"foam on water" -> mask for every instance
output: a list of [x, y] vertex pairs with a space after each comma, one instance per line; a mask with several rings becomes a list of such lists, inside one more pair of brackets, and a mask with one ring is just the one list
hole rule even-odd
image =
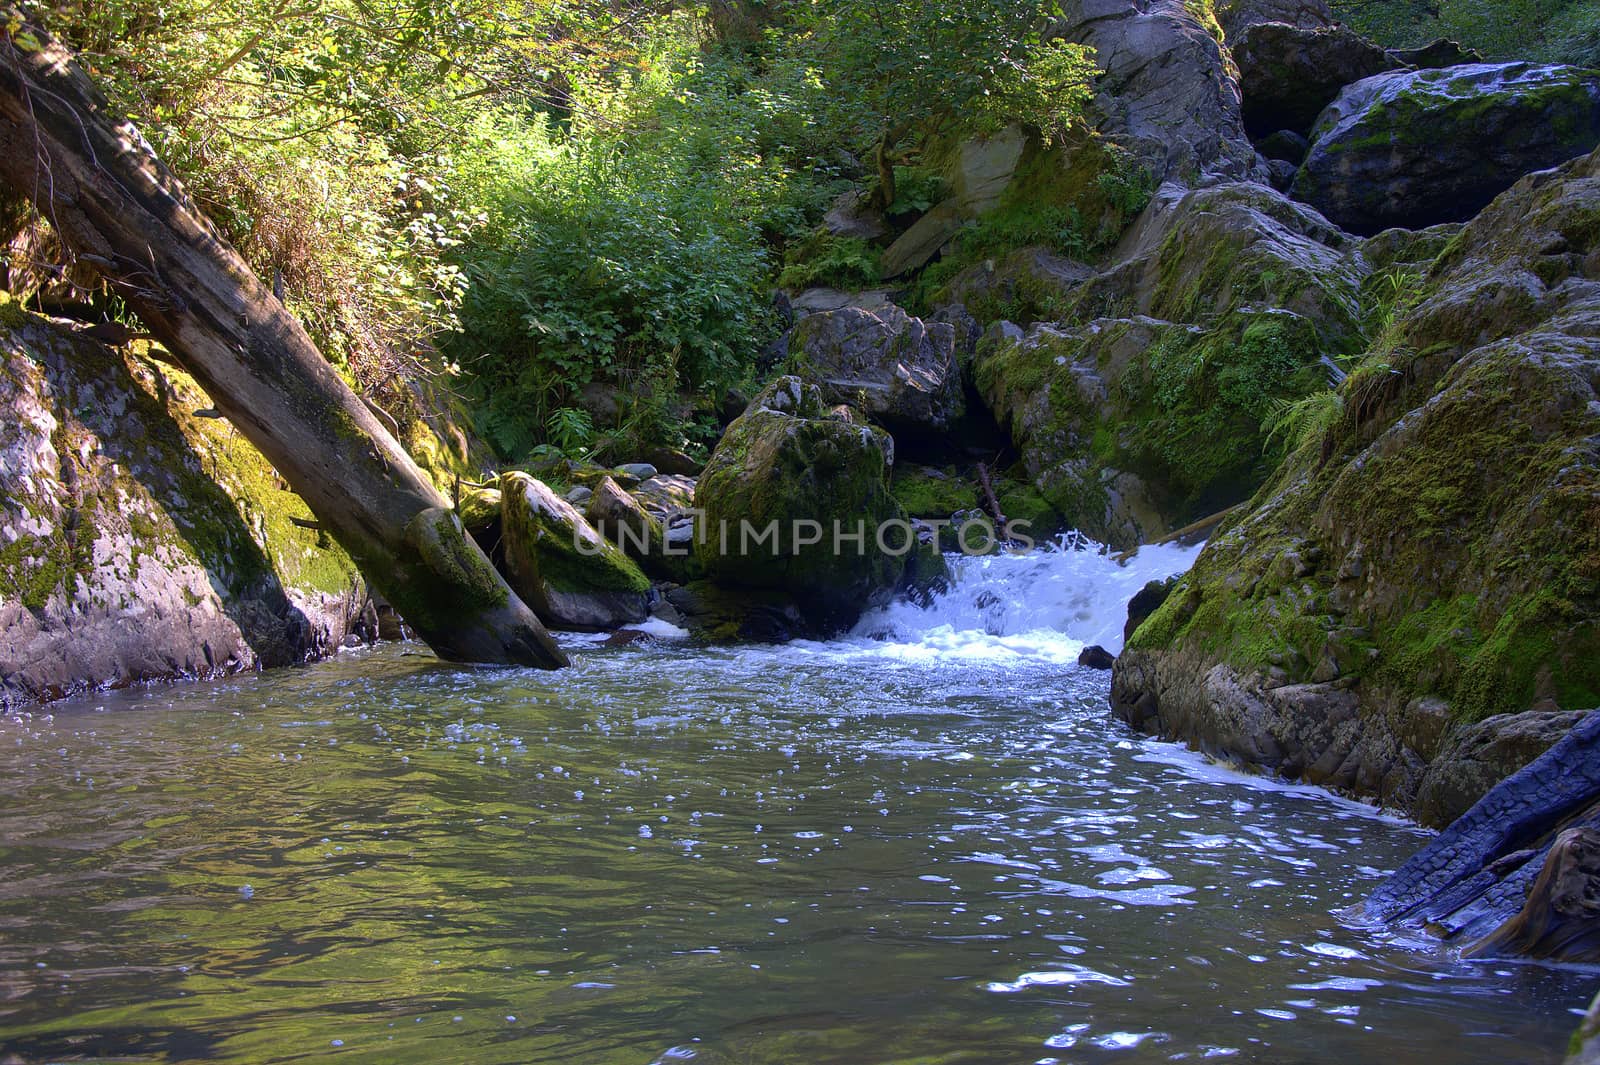
[[1115, 654], [1121, 650], [1129, 600], [1147, 583], [1187, 572], [1202, 548], [1175, 546], [1143, 547], [1135, 556], [1120, 562], [1103, 546], [1081, 540], [1075, 544], [1025, 554], [951, 558], [952, 586], [924, 607], [904, 600], [866, 615], [846, 640], [826, 646], [831, 652], [868, 653], [907, 663], [964, 665], [1025, 660], [1046, 663], [1073, 663], [1086, 646], [1100, 645]]

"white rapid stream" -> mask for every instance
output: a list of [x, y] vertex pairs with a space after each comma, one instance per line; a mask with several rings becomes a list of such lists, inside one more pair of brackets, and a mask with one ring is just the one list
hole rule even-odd
[[1100, 544], [1086, 543], [1024, 554], [983, 557], [952, 557], [952, 586], [925, 607], [902, 601], [865, 616], [845, 642], [853, 650], [907, 660], [1003, 661], [1011, 659], [1072, 663], [1087, 646], [1099, 645], [1116, 655], [1122, 648], [1128, 602], [1146, 583], [1188, 571], [1202, 548], [1174, 546], [1146, 547], [1125, 562], [1117, 562]]

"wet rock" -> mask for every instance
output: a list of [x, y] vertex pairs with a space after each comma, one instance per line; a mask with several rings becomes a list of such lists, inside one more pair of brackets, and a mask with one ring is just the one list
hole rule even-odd
[[951, 326], [912, 318], [898, 307], [888, 306], [877, 312], [851, 308], [811, 315], [801, 320], [790, 335], [788, 368], [820, 386], [828, 403], [852, 403], [896, 433], [940, 434], [952, 429], [965, 413], [965, 394], [956, 355], [955, 331]]
[[1148, 582], [1130, 601], [1128, 609], [1128, 617], [1123, 631], [1124, 643], [1132, 639], [1133, 635], [1145, 620], [1164, 604], [1181, 578], [1173, 577], [1165, 580]]
[[1310, 132], [1318, 117], [1346, 86], [1399, 67], [1398, 61], [1376, 45], [1344, 26], [1308, 29], [1272, 22], [1249, 26], [1237, 37], [1229, 37], [1232, 53], [1239, 68], [1245, 130], [1259, 138], [1283, 129], [1303, 135]]
[[70, 324], [26, 313], [0, 292], [0, 712], [84, 690], [298, 663], [335, 652], [359, 620], [365, 594], [354, 565], [323, 533], [293, 523], [313, 518], [303, 502], [286, 490], [268, 462], [224, 422], [192, 415], [211, 403], [188, 375], [76, 334]]
[[1085, 648], [1078, 659], [1078, 665], [1097, 671], [1111, 671], [1115, 664], [1115, 656], [1102, 647], [1097, 645]]
[[[1465, 227], [1417, 234], [1385, 234], [1367, 244], [1375, 263], [1424, 264], [1408, 309], [1399, 313], [1387, 347], [1342, 389], [1343, 421], [1290, 455], [1265, 492], [1213, 537], [1178, 591], [1135, 634], [1120, 659], [1112, 693], [1118, 712], [1156, 734], [1188, 739], [1235, 761], [1380, 798], [1432, 825], [1447, 823], [1570, 728], [1574, 714], [1600, 704], [1600, 597], [1594, 580], [1600, 551], [1600, 261], [1600, 157], [1600, 153], [1524, 178]], [[1301, 561], [1283, 564], [1290, 544]]]
[[1316, 123], [1310, 152], [1293, 188], [1295, 194], [1350, 231], [1369, 234], [1394, 226], [1414, 228], [1469, 219], [1525, 174], [1552, 167], [1593, 150], [1600, 141], [1600, 73], [1579, 68], [1516, 63], [1473, 65], [1437, 70], [1391, 72], [1346, 87]]
[[508, 582], [548, 627], [585, 631], [611, 629], [645, 620], [648, 614], [649, 581], [630, 559], [604, 539], [573, 506], [539, 481], [523, 472], [508, 472], [501, 478], [504, 568]]
[[726, 590], [779, 592], [788, 597], [815, 628], [842, 628], [852, 624], [867, 607], [893, 593], [904, 571], [906, 558], [880, 549], [878, 529], [905, 518], [887, 488], [888, 459], [893, 447], [886, 433], [832, 416], [820, 390], [789, 375], [774, 381], [727, 431], [696, 487], [696, 502], [706, 521], [696, 550], [708, 577]]
[[818, 630], [801, 612], [790, 596], [778, 591], [746, 588], [730, 589], [703, 580], [667, 589], [665, 599], [679, 615], [680, 624], [701, 641], [719, 644], [740, 642], [779, 643], [819, 634]]

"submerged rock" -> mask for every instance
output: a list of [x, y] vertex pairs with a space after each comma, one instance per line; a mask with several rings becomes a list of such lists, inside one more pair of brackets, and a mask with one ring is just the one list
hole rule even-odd
[[76, 334], [71, 324], [29, 314], [0, 294], [0, 686], [0, 712], [91, 688], [291, 664], [335, 652], [358, 620], [366, 597], [354, 565], [313, 523], [305, 503], [290, 493], [265, 458], [222, 421], [194, 416], [211, 402], [188, 375]]
[[1344, 89], [1317, 122], [1309, 154], [1294, 185], [1294, 194], [1353, 232], [1369, 234], [1394, 226], [1420, 228], [1437, 223], [1467, 220], [1526, 173], [1553, 167], [1593, 150], [1600, 141], [1600, 72], [1573, 67], [1513, 63], [1472, 65], [1433, 70], [1392, 72], [1363, 80]]
[[[1384, 341], [1325, 402], [1328, 412], [1301, 440], [1250, 510], [1225, 524], [1166, 603], [1134, 635], [1114, 677], [1113, 704], [1134, 725], [1274, 772], [1381, 798], [1436, 826], [1452, 820], [1559, 732], [1570, 713], [1600, 704], [1600, 226], [1600, 152], [1557, 169], [1525, 178], [1447, 242]], [[1410, 257], [1402, 241], [1383, 253]]]
[[546, 624], [553, 628], [587, 631], [611, 629], [645, 620], [648, 615], [650, 582], [633, 562], [600, 535], [576, 509], [541, 482], [525, 473], [512, 471], [501, 477], [504, 569], [508, 582]]
[[[847, 628], [867, 606], [892, 594], [905, 568], [907, 558], [880, 549], [878, 529], [906, 518], [886, 485], [893, 442], [880, 430], [851, 422], [830, 411], [819, 389], [788, 375], [772, 383], [731, 427], [718, 445], [696, 489], [696, 503], [705, 516], [697, 551], [707, 577], [726, 590], [752, 589], [781, 592], [791, 599], [814, 628]], [[910, 526], [889, 541], [890, 549], [901, 548]]]
[[1114, 668], [1115, 656], [1102, 647], [1097, 645], [1085, 648], [1079, 657], [1078, 664], [1087, 668], [1099, 671], [1109, 671]]

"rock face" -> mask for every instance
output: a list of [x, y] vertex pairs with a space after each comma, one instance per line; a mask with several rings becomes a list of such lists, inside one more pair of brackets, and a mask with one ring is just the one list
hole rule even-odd
[[897, 434], [941, 434], [949, 431], [965, 415], [965, 395], [957, 359], [956, 330], [948, 324], [924, 322], [889, 304], [878, 310], [848, 308], [806, 316], [795, 325], [788, 343], [790, 371], [820, 385], [826, 402], [854, 404]]
[[1514, 954], [1563, 961], [1596, 961], [1600, 955], [1600, 851], [1600, 713], [1591, 713], [1537, 760], [1503, 781], [1382, 884], [1365, 903], [1368, 915], [1377, 920], [1429, 928], [1480, 955]]
[[1135, 725], [1276, 772], [1380, 798], [1436, 826], [1451, 822], [1498, 779], [1560, 735], [1562, 713], [1600, 705], [1600, 225], [1600, 152], [1519, 182], [1446, 244], [1407, 311], [1331, 399], [1326, 427], [1307, 436], [1244, 515], [1223, 528], [1169, 599], [1138, 631], [1119, 662], [1112, 695], [1117, 711]]
[[1239, 68], [1246, 131], [1258, 138], [1285, 130], [1304, 135], [1311, 131], [1320, 114], [1346, 86], [1397, 68], [1402, 65], [1384, 50], [1346, 27], [1307, 29], [1276, 22], [1251, 25], [1239, 35], [1229, 37], [1232, 54]]
[[222, 422], [192, 415], [211, 403], [187, 375], [128, 356], [74, 333], [68, 324], [30, 315], [0, 296], [0, 682], [0, 711], [94, 687], [223, 673], [299, 662], [336, 650], [357, 618], [365, 597], [354, 567], [337, 548], [291, 520], [312, 517], [301, 501], [286, 491], [265, 459]]
[[[696, 502], [705, 517], [696, 550], [709, 580], [728, 590], [749, 589], [784, 592], [813, 626], [822, 630], [846, 628], [873, 602], [894, 591], [906, 567], [906, 557], [879, 550], [879, 526], [905, 518], [886, 485], [893, 447], [886, 433], [848, 419], [847, 412], [830, 410], [818, 388], [786, 375], [769, 386], [727, 431], [697, 485]], [[904, 537], [897, 533], [887, 541], [892, 550], [900, 548]]]
[[1577, 68], [1516, 63], [1475, 65], [1378, 75], [1348, 86], [1320, 117], [1311, 138], [1313, 146], [1293, 186], [1295, 194], [1353, 233], [1373, 233], [1395, 226], [1414, 228], [1469, 219], [1524, 174], [1561, 164], [1600, 145], [1600, 73]]
[[1334, 16], [1326, 0], [1220, 0], [1216, 5], [1218, 19], [1228, 41], [1237, 41], [1250, 27], [1263, 23], [1278, 23], [1301, 29], [1315, 30], [1331, 26], [1334, 21]]
[[1054, 316], [1076, 324], [1037, 322], [1026, 330], [1007, 324], [989, 329], [973, 361], [973, 383], [1017, 449], [1029, 480], [1070, 525], [1119, 548], [1133, 547], [1247, 498], [1272, 469], [1262, 424], [1275, 403], [1321, 388], [1327, 376], [1319, 358], [1349, 349], [1359, 335], [1359, 292], [1368, 266], [1353, 243], [1314, 212], [1259, 184], [1228, 183], [1201, 190], [1164, 189], [1119, 250], [1126, 257], [1102, 272], [1070, 282], [1058, 272], [1049, 303]]
[[643, 621], [648, 615], [650, 583], [637, 566], [597, 532], [574, 507], [541, 482], [524, 473], [512, 471], [501, 476], [504, 570], [508, 581], [545, 623], [553, 628], [586, 631], [609, 629]]
[[1096, 109], [1101, 113], [1100, 130], [1132, 149], [1159, 182], [1174, 179], [1189, 181], [1203, 175], [1265, 178], [1256, 168], [1255, 155], [1244, 132], [1238, 87], [1229, 70], [1230, 62], [1221, 45], [1221, 26], [1200, 21], [1209, 7], [1177, 0], [1153, 0], [1133, 5], [1124, 0], [1070, 0], [1048, 34], [1093, 47], [1104, 74], [1097, 86]]

